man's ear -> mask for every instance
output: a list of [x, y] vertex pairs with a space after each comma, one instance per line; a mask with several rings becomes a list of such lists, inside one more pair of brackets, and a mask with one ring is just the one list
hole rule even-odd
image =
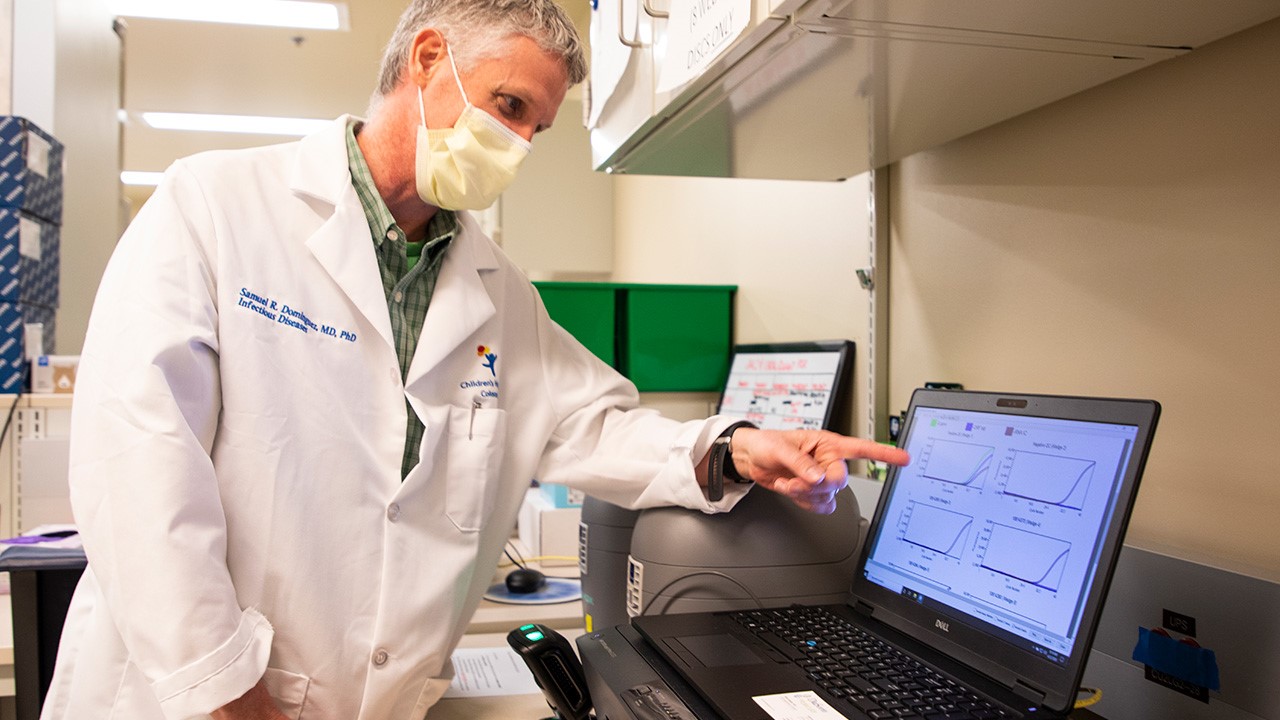
[[437, 68], [447, 61], [447, 42], [440, 31], [434, 28], [429, 27], [417, 32], [411, 45], [409, 61], [406, 68], [408, 75], [408, 80], [418, 88], [425, 87]]

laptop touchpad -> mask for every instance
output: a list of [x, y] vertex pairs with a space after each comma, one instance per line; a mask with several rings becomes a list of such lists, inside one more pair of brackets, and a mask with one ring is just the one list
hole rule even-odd
[[748, 646], [731, 634], [722, 634], [691, 636], [683, 636], [673, 639], [678, 643], [701, 664], [707, 667], [716, 667], [738, 665], [760, 664], [766, 662]]

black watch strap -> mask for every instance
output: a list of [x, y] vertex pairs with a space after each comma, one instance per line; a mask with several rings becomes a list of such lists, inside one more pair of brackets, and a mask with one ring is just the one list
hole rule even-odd
[[726, 479], [736, 483], [747, 483], [752, 482], [740, 474], [733, 463], [732, 459], [731, 436], [737, 430], [744, 427], [755, 428], [752, 423], [741, 421], [728, 426], [713, 442], [709, 454], [707, 477], [707, 496], [710, 501], [715, 502], [724, 498], [724, 483]]

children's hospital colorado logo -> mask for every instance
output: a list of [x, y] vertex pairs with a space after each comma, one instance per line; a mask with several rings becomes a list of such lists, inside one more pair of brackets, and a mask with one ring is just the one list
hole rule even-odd
[[499, 382], [496, 378], [496, 369], [497, 355], [490, 347], [483, 345], [478, 345], [476, 351], [476, 355], [481, 361], [481, 365], [491, 373], [489, 378], [465, 380], [458, 385], [464, 389], [474, 389], [479, 390], [475, 402], [479, 403], [489, 398], [498, 398]]
[[482, 365], [490, 371], [492, 376], [496, 378], [496, 367], [497, 355], [487, 346], [481, 345], [477, 347], [477, 356], [483, 359]]

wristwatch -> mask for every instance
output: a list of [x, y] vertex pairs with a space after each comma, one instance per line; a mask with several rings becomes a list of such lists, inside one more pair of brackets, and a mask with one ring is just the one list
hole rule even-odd
[[756, 428], [752, 423], [741, 421], [728, 426], [713, 442], [709, 454], [707, 474], [707, 496], [710, 501], [715, 502], [721, 500], [724, 494], [724, 483], [726, 479], [738, 484], [744, 484], [753, 482], [738, 472], [732, 460], [731, 438], [735, 431], [743, 427]]

